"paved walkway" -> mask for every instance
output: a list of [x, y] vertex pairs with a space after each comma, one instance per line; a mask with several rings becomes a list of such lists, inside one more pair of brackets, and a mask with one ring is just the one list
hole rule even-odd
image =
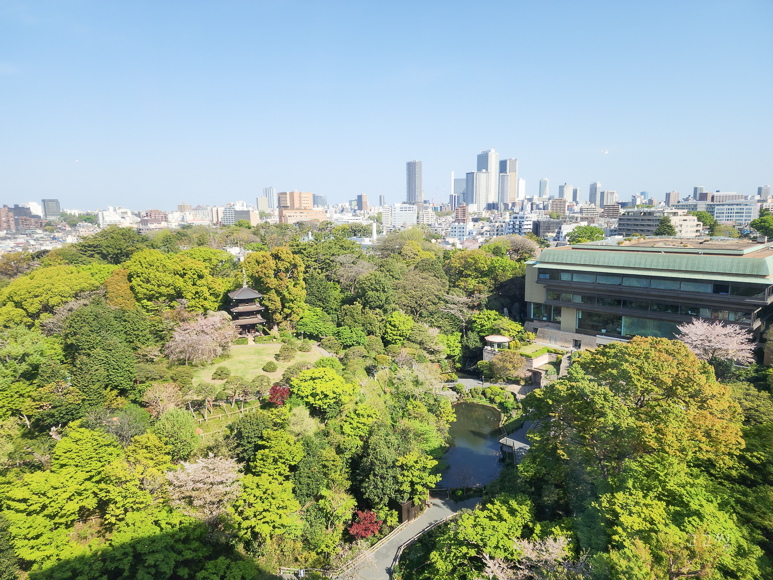
[[430, 500], [431, 505], [424, 512], [378, 549], [371, 557], [367, 558], [352, 571], [343, 577], [366, 580], [389, 580], [394, 557], [401, 546], [429, 525], [465, 508], [471, 509], [480, 502], [480, 498], [472, 498], [457, 504], [450, 500], [444, 500], [434, 499]]

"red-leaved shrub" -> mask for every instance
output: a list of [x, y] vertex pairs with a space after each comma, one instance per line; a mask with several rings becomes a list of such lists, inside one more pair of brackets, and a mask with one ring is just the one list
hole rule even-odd
[[382, 522], [381, 520], [376, 520], [376, 514], [372, 511], [359, 511], [358, 509], [357, 514], [358, 522], [353, 522], [348, 531], [356, 538], [359, 539], [367, 538], [379, 532]]
[[280, 406], [284, 405], [290, 394], [290, 388], [281, 386], [278, 384], [276, 384], [271, 387], [268, 400], [270, 402]]

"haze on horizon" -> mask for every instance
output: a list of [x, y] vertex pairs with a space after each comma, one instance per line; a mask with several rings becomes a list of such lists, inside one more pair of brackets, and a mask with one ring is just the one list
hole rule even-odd
[[170, 209], [182, 202], [218, 204], [241, 199], [252, 203], [264, 186], [311, 191], [340, 204], [361, 193], [393, 203], [405, 199], [405, 161], [422, 160], [425, 200], [448, 201], [450, 172], [474, 171], [476, 153], [494, 146], [503, 158], [517, 157], [529, 196], [536, 194], [539, 178], [549, 177], [552, 195], [564, 181], [580, 187], [585, 200], [591, 181], [618, 192], [621, 201], [642, 190], [661, 200], [667, 190], [689, 194], [694, 186], [750, 194], [773, 181], [773, 1], [615, 2], [393, 2], [385, 3], [335, 2], [124, 3], [0, 1], [0, 204], [59, 198], [64, 208], [92, 209], [109, 206]]

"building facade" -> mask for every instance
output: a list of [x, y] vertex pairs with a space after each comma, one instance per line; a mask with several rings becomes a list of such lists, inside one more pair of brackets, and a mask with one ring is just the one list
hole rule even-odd
[[618, 234], [624, 236], [631, 236], [637, 234], [645, 236], [652, 236], [663, 216], [668, 216], [676, 231], [676, 237], [693, 238], [700, 235], [702, 231], [702, 224], [693, 216], [684, 211], [678, 210], [629, 210], [619, 216], [618, 221]]
[[383, 226], [387, 229], [407, 228], [417, 225], [417, 207], [411, 204], [395, 204], [391, 206], [385, 206], [382, 211], [382, 220]]
[[499, 154], [493, 149], [482, 151], [477, 156], [477, 172], [485, 172], [487, 182], [487, 195], [486, 199], [481, 201], [484, 205], [478, 206], [478, 210], [486, 209], [487, 204], [498, 203], [499, 199]]
[[549, 195], [549, 180], [546, 178], [542, 178], [539, 183], [539, 196], [537, 197], [543, 198], [547, 198]]
[[415, 160], [407, 162], [406, 174], [407, 178], [406, 195], [406, 202], [410, 204], [416, 204], [418, 205], [423, 203], [422, 176], [422, 162]]
[[665, 193], [665, 201], [666, 205], [670, 207], [676, 205], [679, 201], [679, 192], [675, 191]]
[[499, 169], [500, 175], [505, 174], [509, 175], [509, 179], [507, 185], [507, 189], [503, 195], [500, 187], [500, 197], [504, 197], [505, 203], [514, 203], [518, 198], [518, 186], [519, 182], [518, 171], [518, 160], [513, 158], [509, 159], [501, 160]]
[[328, 219], [327, 212], [323, 209], [318, 208], [306, 209], [290, 209], [280, 208], [279, 213], [279, 223], [291, 224], [300, 222], [315, 221], [325, 221]]
[[558, 197], [562, 199], [568, 200], [572, 200], [573, 186], [570, 184], [565, 183], [565, 184], [559, 186], [559, 193]]
[[673, 338], [679, 325], [697, 318], [726, 321], [759, 333], [762, 321], [772, 311], [773, 293], [773, 244], [759, 244], [747, 241], [715, 242], [704, 240], [676, 242], [672, 239], [650, 239], [619, 246], [586, 244], [543, 250], [538, 259], [528, 262], [526, 268], [527, 329], [545, 328], [551, 331], [594, 337], [592, 346], [614, 339], [627, 339], [637, 335]]
[[61, 217], [61, 211], [60, 204], [58, 199], [43, 199], [42, 202], [44, 216], [46, 219], [57, 218]]
[[267, 198], [268, 202], [268, 208], [272, 210], [276, 208], [276, 193], [274, 187], [267, 187], [263, 189], [263, 197]]
[[313, 194], [310, 192], [300, 192], [296, 190], [288, 192], [280, 192], [278, 195], [278, 207], [281, 209], [296, 209], [311, 210], [313, 207]]
[[600, 182], [595, 182], [590, 184], [589, 191], [589, 204], [595, 205], [596, 207], [600, 206], [598, 197], [601, 190], [601, 186]]

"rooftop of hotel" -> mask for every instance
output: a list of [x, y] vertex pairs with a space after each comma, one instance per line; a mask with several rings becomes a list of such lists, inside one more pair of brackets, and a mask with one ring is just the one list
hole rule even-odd
[[666, 237], [660, 238], [648, 237], [646, 238], [637, 238], [614, 245], [594, 243], [576, 244], [570, 247], [574, 249], [589, 250], [640, 251], [647, 252], [733, 255], [743, 256], [761, 251], [773, 252], [773, 242], [760, 242], [743, 238], [682, 238]]

